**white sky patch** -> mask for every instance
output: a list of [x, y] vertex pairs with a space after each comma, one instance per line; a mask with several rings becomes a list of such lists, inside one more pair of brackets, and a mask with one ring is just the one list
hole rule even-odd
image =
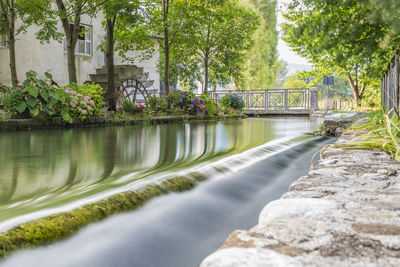
[[281, 38], [282, 33], [280, 32], [281, 30], [280, 25], [283, 23], [284, 19], [281, 12], [284, 10], [286, 5], [292, 1], [293, 0], [278, 0], [278, 7], [277, 20], [279, 35], [278, 49], [279, 55], [279, 59], [281, 59], [285, 61], [289, 64], [298, 64], [310, 66], [313, 65], [305, 59], [306, 58], [301, 57], [291, 50], [291, 49]]

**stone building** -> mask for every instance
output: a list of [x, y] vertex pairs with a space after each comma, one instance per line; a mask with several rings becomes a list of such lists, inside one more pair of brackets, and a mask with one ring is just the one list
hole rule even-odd
[[[30, 70], [35, 70], [40, 76], [47, 72], [53, 75], [55, 81], [61, 85], [68, 84], [67, 56], [65, 42], [58, 42], [53, 40], [48, 43], [42, 43], [36, 39], [35, 34], [38, 29], [32, 26], [25, 33], [21, 33], [16, 36], [16, 58], [18, 79], [22, 82], [25, 78], [25, 73]], [[98, 48], [107, 35], [102, 25], [103, 16], [100, 12], [94, 19], [83, 15], [81, 24], [85, 29], [86, 34], [79, 38], [76, 49], [76, 62], [78, 83], [82, 83], [90, 80], [89, 74], [94, 74], [96, 69], [106, 66], [105, 55]], [[159, 54], [155, 48], [155, 54], [150, 59], [142, 61], [138, 59], [133, 64], [144, 68], [144, 71], [149, 73], [148, 79], [155, 81], [150, 89], [158, 91], [160, 87], [160, 76], [157, 69], [157, 65]], [[10, 85], [11, 81], [9, 63], [9, 53], [5, 36], [0, 36], [0, 84]], [[115, 64], [119, 64], [123, 63], [121, 58], [116, 53], [115, 60]], [[128, 56], [131, 58], [140, 53], [136, 51], [131, 51]], [[61, 22], [59, 26], [59, 31], [62, 32]]]

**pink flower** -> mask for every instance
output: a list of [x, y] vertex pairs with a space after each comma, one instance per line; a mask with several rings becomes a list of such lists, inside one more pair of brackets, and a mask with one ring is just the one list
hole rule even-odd
[[86, 113], [87, 115], [87, 111], [86, 110], [82, 110], [81, 113], [85, 115]]
[[74, 108], [75, 106], [76, 108], [76, 104], [74, 102], [70, 101], [70, 106]]
[[92, 109], [89, 105], [88, 108], [89, 111]]
[[20, 88], [23, 89], [25, 88], [25, 85], [20, 85], [16, 86]]

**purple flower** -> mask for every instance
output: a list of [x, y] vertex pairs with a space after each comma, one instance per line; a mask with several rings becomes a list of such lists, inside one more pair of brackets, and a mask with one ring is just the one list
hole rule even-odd
[[194, 108], [194, 105], [192, 104], [191, 103], [190, 108]]
[[204, 104], [205, 102], [202, 98], [200, 101], [201, 104]]
[[71, 101], [70, 104], [71, 107], [76, 107], [76, 104], [75, 103]]

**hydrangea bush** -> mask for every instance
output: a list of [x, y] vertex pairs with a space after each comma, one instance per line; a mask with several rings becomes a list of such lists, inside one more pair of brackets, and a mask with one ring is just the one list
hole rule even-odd
[[70, 88], [65, 88], [65, 92], [68, 96], [68, 101], [69, 106], [70, 114], [73, 118], [77, 118], [81, 120], [84, 120], [89, 117], [94, 115], [95, 109], [96, 111], [96, 106], [95, 101], [88, 96], [83, 95], [79, 93], [78, 93]]
[[233, 109], [237, 111], [243, 110], [245, 106], [245, 104], [244, 99], [240, 96], [234, 93], [230, 94], [228, 94], [223, 97], [219, 100], [219, 104], [224, 108]]
[[191, 109], [192, 101], [195, 97], [195, 95], [191, 92], [179, 90], [177, 91], [169, 94], [168, 99], [168, 104], [173, 108], [185, 111], [187, 111]]
[[88, 83], [77, 85], [79, 84], [73, 83], [65, 87], [64, 86], [64, 91], [68, 88], [72, 90], [81, 95], [90, 97], [90, 99], [94, 101], [94, 107], [91, 111], [93, 116], [99, 116], [101, 112], [101, 111], [104, 107], [103, 96], [103, 90], [101, 86], [97, 84], [92, 84]]
[[200, 98], [196, 96], [195, 98], [191, 100], [191, 103], [188, 110], [189, 113], [194, 114], [198, 112], [205, 112], [206, 110], [205, 100], [203, 99], [198, 99]]

